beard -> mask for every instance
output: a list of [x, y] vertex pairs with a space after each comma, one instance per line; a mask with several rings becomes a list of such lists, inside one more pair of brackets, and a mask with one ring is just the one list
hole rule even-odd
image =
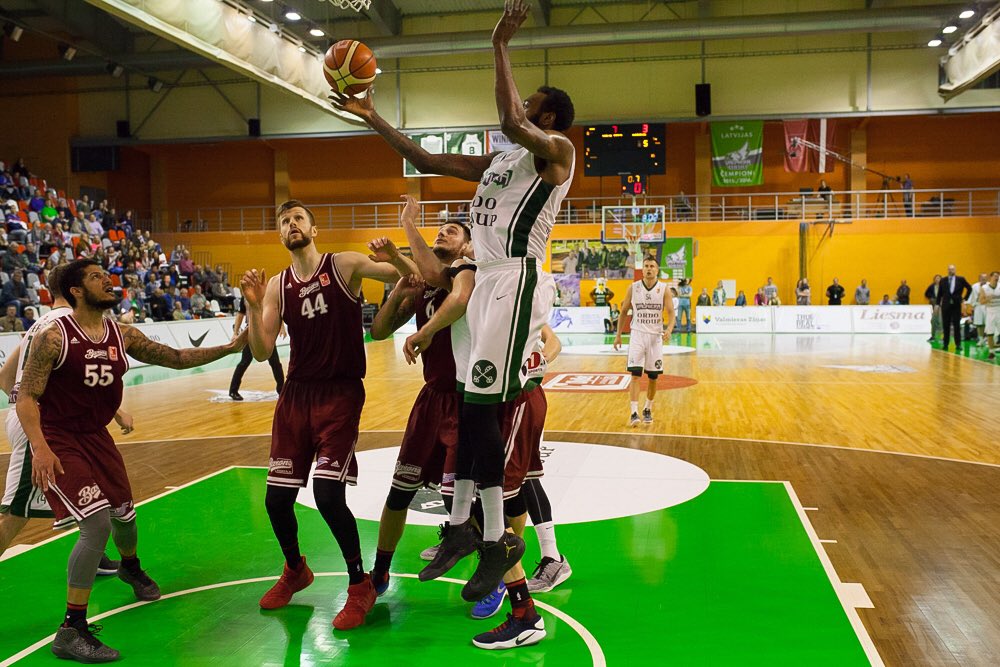
[[119, 303], [119, 299], [112, 295], [105, 294], [100, 297], [93, 295], [88, 292], [84, 296], [84, 302], [90, 307], [102, 311], [114, 307]]
[[434, 245], [432, 248], [432, 252], [438, 259], [443, 261], [450, 258], [454, 255], [448, 248], [444, 246]]
[[283, 244], [287, 249], [291, 251], [306, 247], [312, 243], [312, 239], [304, 235], [300, 232], [298, 238], [287, 237], [282, 239]]

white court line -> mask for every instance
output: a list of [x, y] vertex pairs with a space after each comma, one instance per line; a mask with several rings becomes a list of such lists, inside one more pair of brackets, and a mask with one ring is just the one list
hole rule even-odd
[[[144, 601], [132, 603], [94, 616], [89, 621], [95, 622], [126, 611], [165, 600], [215, 589], [278, 580], [279, 576], [269, 576], [218, 583], [165, 594], [159, 600], [151, 602]], [[590, 652], [594, 667], [606, 667], [606, 659], [599, 643], [586, 627], [564, 612], [536, 599], [534, 604], [567, 624], [581, 637]], [[51, 643], [55, 637], [54, 633], [29, 646], [0, 663], [0, 667], [7, 667], [45, 646]], [[317, 577], [347, 577], [347, 572], [327, 572], [313, 574]], [[439, 576], [435, 581], [464, 585], [467, 581]], [[417, 579], [419, 575], [406, 573], [398, 574], [393, 572], [392, 577]]]
[[838, 544], [837, 540], [829, 539], [819, 539], [819, 542], [823, 544]]
[[860, 583], [843, 583], [839, 578], [809, 519], [790, 482], [786, 481], [783, 483], [806, 532], [848, 618], [870, 663], [874, 667], [884, 667], [884, 663], [875, 646], [852, 601], [860, 601], [859, 588], [868, 602], [868, 607], [874, 607]]
[[949, 462], [1000, 468], [1000, 464], [943, 457], [913, 453], [825, 444], [735, 437], [713, 436], [667, 433], [644, 433], [632, 431], [604, 431], [566, 430], [553, 428], [547, 430], [546, 435], [557, 433], [567, 433], [601, 435], [614, 435], [648, 437], [667, 437], [689, 439], [714, 440], [726, 440], [738, 442], [787, 445], [835, 449], [854, 452], [886, 454]]

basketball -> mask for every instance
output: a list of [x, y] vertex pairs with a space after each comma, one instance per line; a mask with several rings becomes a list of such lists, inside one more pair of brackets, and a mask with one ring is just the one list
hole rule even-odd
[[343, 94], [356, 95], [367, 90], [375, 80], [376, 74], [376, 60], [372, 51], [364, 44], [355, 40], [340, 40], [331, 46], [327, 51], [324, 58], [324, 75], [331, 88]]

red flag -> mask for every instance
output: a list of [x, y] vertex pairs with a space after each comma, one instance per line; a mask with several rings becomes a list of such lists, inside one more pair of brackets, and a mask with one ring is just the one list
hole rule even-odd
[[784, 167], [786, 172], [808, 172], [808, 155], [813, 151], [805, 146], [795, 143], [799, 140], [807, 139], [808, 120], [787, 120], [783, 122], [785, 139], [785, 152]]
[[[828, 152], [834, 150], [837, 142], [835, 137], [836, 121], [828, 119], [811, 119], [809, 120], [790, 120], [784, 121], [786, 151], [785, 158], [785, 170], [789, 172], [814, 172], [823, 173], [833, 171], [834, 158]], [[797, 143], [804, 139], [805, 143]]]

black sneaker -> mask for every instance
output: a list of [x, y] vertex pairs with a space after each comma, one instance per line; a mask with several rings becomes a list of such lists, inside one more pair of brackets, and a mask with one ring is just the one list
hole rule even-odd
[[501, 539], [491, 544], [484, 544], [479, 551], [480, 559], [475, 572], [462, 589], [462, 598], [468, 602], [475, 602], [480, 600], [497, 588], [505, 573], [515, 564], [519, 562], [525, 550], [524, 540], [510, 532], [504, 532]]
[[473, 525], [470, 518], [458, 525], [452, 525], [443, 533], [440, 547], [434, 558], [418, 575], [419, 581], [428, 581], [441, 576], [451, 569], [457, 562], [477, 549], [481, 542], [479, 531]]
[[649, 408], [644, 408], [642, 414], [643, 422], [649, 425], [653, 421], [651, 409]]
[[635, 427], [640, 423], [640, 419], [638, 413], [632, 412], [630, 416], [630, 426]]
[[102, 643], [96, 636], [102, 630], [102, 626], [89, 624], [85, 621], [79, 621], [72, 626], [66, 626], [60, 627], [51, 646], [52, 653], [60, 658], [86, 663], [101, 663], [114, 661], [120, 659], [120, 652]]
[[536, 613], [533, 618], [518, 619], [508, 612], [506, 621], [496, 628], [473, 638], [473, 644], [479, 648], [488, 649], [507, 649], [536, 644], [546, 636], [543, 619]]
[[242, 401], [244, 400], [242, 396], [237, 392], [239, 391], [230, 391], [229, 394], [230, 399], [234, 401]]
[[102, 557], [98, 567], [97, 574], [103, 576], [114, 575], [118, 572], [120, 561], [110, 559], [106, 553]]
[[151, 601], [159, 599], [161, 595], [158, 585], [140, 568], [136, 574], [131, 572], [123, 566], [119, 566], [117, 573], [119, 579], [131, 586], [137, 599], [143, 601]]

